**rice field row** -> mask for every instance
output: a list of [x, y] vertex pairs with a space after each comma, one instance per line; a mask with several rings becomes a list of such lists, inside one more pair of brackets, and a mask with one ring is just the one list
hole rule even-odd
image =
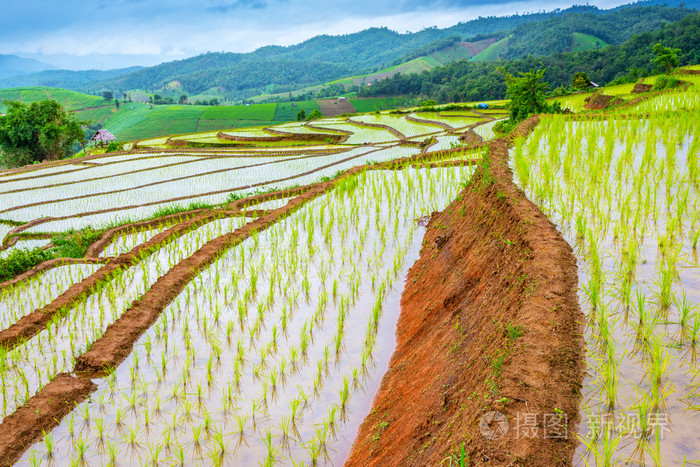
[[[575, 460], [578, 465], [618, 465], [622, 463], [668, 465], [697, 460], [696, 419], [700, 410], [698, 381], [697, 350], [700, 339], [700, 268], [697, 249], [700, 232], [700, 137], [697, 92], [663, 94], [643, 102], [638, 107], [623, 109], [616, 113], [633, 113], [633, 117], [577, 123], [565, 117], [546, 117], [527, 140], [519, 140], [512, 153], [513, 168], [519, 184], [553, 221], [575, 249], [580, 268], [579, 295], [586, 316], [585, 337], [588, 353], [579, 435], [582, 443]], [[640, 112], [659, 112], [641, 120], [636, 114]]]

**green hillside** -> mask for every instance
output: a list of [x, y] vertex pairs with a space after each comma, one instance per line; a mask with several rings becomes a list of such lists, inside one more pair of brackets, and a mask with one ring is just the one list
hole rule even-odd
[[508, 36], [492, 44], [487, 48], [472, 58], [473, 61], [494, 61], [500, 59], [504, 55], [508, 48], [508, 43], [510, 36]]
[[29, 103], [45, 99], [53, 99], [59, 102], [66, 108], [72, 110], [108, 105], [112, 105], [101, 97], [95, 96], [73, 91], [51, 87], [24, 87], [16, 88], [0, 89], [0, 107], [2, 107], [2, 102], [6, 100], [18, 100], [25, 103]]
[[576, 32], [574, 32], [572, 42], [572, 51], [576, 52], [592, 50], [598, 49], [602, 49], [610, 45], [602, 39], [592, 35]]

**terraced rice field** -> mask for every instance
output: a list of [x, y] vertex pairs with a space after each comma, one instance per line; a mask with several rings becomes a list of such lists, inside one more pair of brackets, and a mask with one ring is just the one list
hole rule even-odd
[[698, 461], [696, 422], [700, 408], [698, 383], [697, 348], [700, 341], [700, 265], [697, 252], [700, 229], [699, 159], [700, 155], [700, 95], [695, 86], [686, 91], [664, 92], [635, 105], [584, 119], [561, 116], [545, 118], [526, 140], [518, 140], [512, 152], [512, 165], [519, 182], [533, 201], [553, 220], [575, 250], [580, 263], [580, 304], [586, 315], [585, 332], [588, 354], [580, 414], [582, 422], [578, 435], [582, 443], [574, 460], [577, 465], [677, 465]]
[[[50, 393], [51, 422], [36, 422], [45, 432], [24, 440], [28, 446], [2, 455], [25, 464], [181, 462], [187, 464], [281, 464], [341, 462], [347, 455], [355, 432], [366, 415], [392, 353], [399, 300], [407, 270], [418, 255], [425, 226], [418, 220], [448, 205], [468, 181], [484, 150], [479, 146], [445, 153], [446, 143], [428, 149], [401, 143], [404, 136], [442, 135], [443, 143], [458, 139], [443, 128], [385, 116], [378, 119], [393, 130], [333, 119], [283, 125], [272, 129], [292, 135], [328, 134], [327, 127], [348, 138], [340, 143], [267, 148], [252, 141], [250, 148], [171, 148], [166, 137], [139, 142], [140, 149], [127, 153], [107, 154], [0, 172], [0, 234], [5, 242], [0, 255], [51, 244], [57, 234], [90, 228], [100, 234], [83, 257], [50, 261], [37, 270], [0, 286], [1, 420], [10, 424], [36, 400]], [[176, 136], [178, 140], [203, 143], [216, 138], [217, 131]], [[228, 132], [253, 138], [278, 135], [261, 129]], [[80, 396], [64, 385], [80, 385]], [[131, 316], [151, 317], [137, 325]], [[64, 413], [67, 401], [78, 404]]]
[[[0, 260], [25, 248], [51, 252], [65, 236], [93, 234], [78, 257], [51, 259], [0, 286], [0, 460], [23, 465], [173, 464], [196, 465], [338, 465], [348, 458], [355, 435], [366, 425], [375, 394], [403, 369], [389, 368], [406, 279], [412, 285], [430, 271], [409, 271], [415, 260], [454, 271], [463, 267], [451, 239], [460, 220], [471, 214], [474, 223], [502, 228], [506, 236], [486, 235], [484, 251], [470, 237], [462, 240], [474, 256], [500, 251], [502, 257], [527, 265], [537, 254], [522, 243], [528, 225], [547, 219], [519, 220], [516, 210], [529, 203], [492, 161], [507, 150], [507, 141], [494, 139], [493, 127], [504, 111], [492, 108], [482, 113], [448, 112], [332, 118], [228, 132], [245, 138], [238, 147], [224, 146], [214, 131], [143, 140], [134, 151], [91, 156], [0, 172]], [[523, 192], [553, 221], [574, 250], [579, 265], [579, 305], [585, 316], [586, 371], [578, 414], [548, 407], [556, 417], [582, 421], [565, 429], [581, 443], [574, 458], [575, 465], [676, 464], [698, 459], [694, 421], [700, 408], [696, 348], [700, 342], [699, 208], [700, 96], [695, 87], [649, 95], [634, 105], [603, 112], [542, 117], [516, 138], [510, 151], [511, 168]], [[470, 328], [488, 322], [485, 331], [506, 342], [505, 353], [468, 355], [473, 372], [483, 365], [489, 376], [469, 390], [437, 377], [441, 415], [464, 403], [508, 411], [541, 410], [512, 394], [499, 393], [499, 374], [517, 368], [519, 343], [545, 326], [550, 337], [564, 331], [533, 320], [518, 324], [459, 314], [441, 320], [461, 339], [473, 340]], [[455, 285], [436, 282], [419, 285], [429, 291], [471, 286], [483, 293], [482, 268], [469, 263]], [[543, 302], [557, 298], [537, 296], [544, 284], [513, 274], [502, 285]], [[435, 450], [452, 464], [468, 441], [451, 432]], [[369, 428], [375, 443], [403, 429], [381, 421]], [[441, 299], [442, 306], [470, 307], [468, 297], [457, 294]], [[451, 205], [454, 227], [428, 216]], [[460, 342], [431, 350], [454, 360]], [[513, 385], [511, 391], [537, 391], [537, 384]], [[485, 205], [456, 207], [462, 199], [482, 200]], [[255, 118], [272, 118], [273, 108], [260, 108]], [[512, 430], [501, 447], [521, 443]], [[488, 225], [500, 210], [513, 217]], [[432, 304], [419, 310], [424, 320], [433, 315]]]

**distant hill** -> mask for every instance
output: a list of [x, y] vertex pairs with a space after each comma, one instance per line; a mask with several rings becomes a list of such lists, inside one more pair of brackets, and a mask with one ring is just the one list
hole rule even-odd
[[76, 91], [89, 92], [96, 92], [105, 88], [101, 83], [115, 77], [136, 72], [144, 67], [130, 67], [130, 68], [107, 70], [85, 70], [81, 71], [59, 70], [47, 70], [34, 73], [4, 78], [0, 77], [0, 88], [8, 88], [38, 86], [47, 86], [64, 88]]
[[[636, 34], [654, 29], [664, 22], [676, 22], [694, 10], [685, 8], [658, 6], [634, 6], [612, 10], [600, 10], [595, 7], [578, 6], [559, 11], [494, 18], [481, 18], [443, 29], [429, 28], [416, 33], [400, 34], [385, 28], [374, 28], [353, 34], [338, 36], [318, 36], [299, 44], [287, 47], [267, 46], [248, 54], [212, 53], [147, 68], [106, 81], [105, 87], [115, 89], [161, 89], [174, 81], [179, 82], [186, 93], [198, 93], [214, 87], [223, 87], [231, 98], [239, 99], [261, 94], [284, 93], [312, 85], [351, 76], [393, 73], [392, 66], [403, 67], [402, 72], [421, 71], [450, 61], [473, 58], [468, 48], [453, 45], [461, 42], [480, 43], [485, 40], [495, 43], [508, 36], [507, 47], [490, 57], [513, 59], [531, 55], [538, 56], [572, 51], [576, 43], [574, 33], [585, 34], [600, 39], [600, 44], [620, 44]], [[583, 50], [596, 42], [583, 42], [576, 50]], [[473, 52], [483, 51], [478, 47]]]
[[55, 69], [58, 67], [32, 59], [23, 58], [13, 55], [0, 55], [0, 79], [26, 74], [38, 72], [45, 70]]
[[210, 53], [140, 69], [77, 72], [56, 70], [0, 79], [0, 87], [35, 86], [52, 86], [87, 92], [111, 90], [117, 95], [136, 89], [190, 96], [215, 94], [229, 100], [240, 100], [254, 97], [296, 95], [320, 89], [323, 83], [341, 83], [344, 87], [367, 84], [399, 73], [408, 74], [429, 70], [447, 63], [462, 60], [489, 61], [588, 50], [622, 43], [634, 35], [655, 29], [665, 22], [675, 22], [694, 11], [687, 8], [656, 5], [657, 0], [651, 0], [605, 11], [591, 6], [576, 6], [563, 10], [530, 14], [480, 18], [441, 29], [434, 27], [414, 33], [399, 34], [386, 28], [372, 28], [357, 33], [337, 36], [321, 35], [292, 46], [267, 46], [250, 53]]

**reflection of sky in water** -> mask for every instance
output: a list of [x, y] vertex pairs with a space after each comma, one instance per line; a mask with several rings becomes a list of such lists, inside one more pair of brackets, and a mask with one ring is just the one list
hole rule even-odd
[[[140, 340], [135, 351], [117, 370], [114, 377], [101, 381], [97, 392], [73, 412], [76, 437], [71, 440], [69, 416], [52, 432], [57, 445], [55, 460], [60, 463], [71, 459], [76, 439], [82, 436], [90, 443], [87, 458], [90, 462], [108, 461], [110, 443], [118, 443], [121, 460], [132, 464], [146, 461], [160, 445], [159, 456], [175, 458], [181, 446], [186, 461], [207, 464], [216, 456], [218, 432], [227, 451], [226, 462], [252, 466], [269, 455], [265, 440], [268, 429], [278, 461], [291, 465], [290, 459], [309, 461], [314, 437], [324, 430], [324, 420], [334, 420], [328, 431], [323, 463], [341, 464], [348, 453], [359, 425], [368, 411], [394, 347], [394, 333], [405, 274], [419, 252], [424, 229], [414, 219], [446, 206], [473, 169], [460, 167], [431, 170], [373, 171], [359, 178], [355, 191], [315, 199], [288, 218], [232, 249], [194, 280], [163, 313], [160, 320]], [[350, 396], [346, 410], [339, 407], [344, 378], [349, 382]], [[307, 397], [309, 402], [299, 410], [295, 426], [290, 423], [293, 404]], [[382, 310], [374, 338], [372, 314], [378, 300]], [[344, 329], [338, 360], [334, 349], [340, 321]], [[24, 458], [44, 455], [45, 447], [39, 442]], [[106, 427], [103, 446], [99, 434], [101, 423]], [[87, 409], [91, 423], [87, 424], [81, 418]], [[139, 445], [128, 442], [133, 432]], [[243, 437], [238, 433], [239, 421], [243, 426]]]
[[[698, 404], [696, 348], [681, 331], [678, 308], [674, 305], [666, 312], [658, 311], [657, 298], [661, 255], [658, 241], [667, 233], [667, 180], [673, 183], [668, 192], [670, 215], [675, 214], [679, 199], [688, 189], [689, 203], [675, 238], [680, 251], [676, 266], [678, 275], [672, 289], [677, 299], [681, 300], [683, 291], [692, 305], [700, 304], [700, 271], [697, 251], [693, 250], [690, 237], [700, 226], [697, 216], [698, 188], [688, 182], [688, 156], [696, 126], [690, 122], [686, 121], [616, 121], [609, 138], [615, 137], [615, 145], [606, 147], [606, 131], [612, 129], [609, 122], [585, 123], [569, 123], [552, 131], [561, 133], [559, 143], [554, 148], [543, 138], [530, 154], [534, 161], [530, 168], [531, 185], [526, 191], [533, 201], [546, 192], [545, 160], [551, 163], [555, 193], [551, 200], [540, 202], [574, 249], [579, 260], [579, 296], [583, 310], [589, 321], [585, 331], [588, 372], [584, 382], [580, 432], [585, 436], [590, 434], [591, 417], [599, 422], [608, 419], [618, 428], [627, 424], [636, 427], [636, 407], [642, 395], [651, 393], [649, 362], [645, 361], [633, 325], [638, 319], [634, 302], [636, 289], [646, 296], [646, 308], [659, 322], [653, 326], [655, 335], [661, 339], [661, 349], [671, 360], [662, 383], [666, 396], [662, 410], [651, 415], [651, 424], [656, 425], [661, 436], [660, 450], [656, 453], [653, 441], [646, 445], [646, 454], [633, 435], [621, 433], [620, 443], [612, 459], [634, 458], [638, 462], [653, 463], [656, 456], [664, 463], [680, 463], [682, 459], [697, 460], [698, 448], [696, 430], [698, 411], [691, 407]], [[659, 215], [645, 219], [645, 239], [638, 244], [639, 257], [631, 292], [632, 304], [628, 312], [618, 298], [621, 285], [620, 275], [624, 256], [621, 241], [625, 229], [640, 231], [642, 218], [634, 225], [634, 209], [620, 215], [623, 198], [633, 191], [631, 178], [641, 170], [645, 154], [667, 161], [667, 152], [659, 126], [659, 122], [678, 132], [682, 127], [688, 130], [676, 147], [674, 163], [680, 174], [669, 177], [663, 176], [657, 186], [648, 179], [640, 192], [642, 199], [648, 191], [652, 198], [656, 189]], [[597, 235], [605, 281], [605, 307], [619, 365], [619, 378], [615, 410], [608, 413], [607, 397], [600, 386], [604, 379], [599, 370], [608, 364], [608, 355], [599, 338], [598, 311], [591, 310], [587, 289], [590, 285], [589, 246], [578, 238], [576, 218], [582, 211], [592, 232]], [[573, 212], [568, 202], [570, 195], [563, 187], [565, 178], [557, 162], [573, 153], [577, 144], [581, 147], [582, 164], [575, 159], [571, 178], [577, 198]], [[610, 173], [587, 173], [597, 166], [590, 161], [590, 156], [600, 157], [607, 151], [611, 158], [607, 166]], [[631, 152], [632, 168], [617, 182], [618, 163], [626, 150]], [[610, 204], [601, 193], [591, 192], [590, 175], [601, 178], [601, 190], [610, 192]], [[582, 455], [586, 455], [586, 447], [581, 444], [575, 457], [575, 463], [583, 465]], [[689, 317], [690, 328], [700, 318], [696, 307]], [[602, 207], [594, 216], [596, 197]], [[655, 138], [646, 140], [649, 131], [657, 132]], [[539, 126], [534, 137], [538, 137], [545, 128]], [[567, 220], [561, 214], [571, 210]], [[590, 135], [592, 131], [599, 131], [599, 137]], [[587, 461], [596, 463], [592, 454]], [[609, 208], [611, 216], [605, 220]], [[662, 164], [657, 170], [665, 170]]]

